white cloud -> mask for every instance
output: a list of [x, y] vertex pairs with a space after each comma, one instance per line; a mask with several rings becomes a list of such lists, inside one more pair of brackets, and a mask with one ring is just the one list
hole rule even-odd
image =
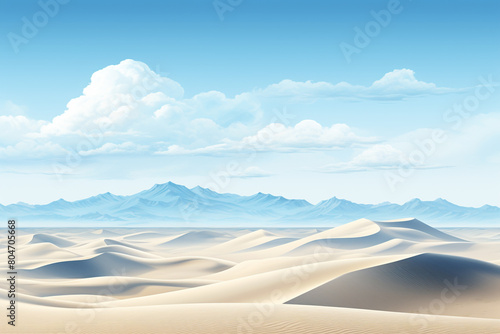
[[393, 92], [402, 92], [411, 94], [411, 92], [420, 93], [424, 92], [433, 93], [439, 93], [448, 92], [449, 90], [445, 88], [437, 88], [434, 83], [428, 83], [415, 79], [415, 71], [408, 69], [397, 69], [390, 72], [386, 73], [382, 78], [374, 82], [370, 87], [371, 89], [380, 91]]
[[29, 134], [38, 132], [43, 125], [48, 123], [47, 122], [41, 121], [32, 120], [24, 116], [20, 115], [14, 116], [11, 115], [7, 116], [0, 116], [0, 144], [14, 144], [18, 143], [26, 138]]
[[226, 143], [218, 144], [196, 148], [190, 149], [185, 148], [178, 145], [170, 145], [165, 149], [161, 149], [154, 152], [154, 154], [159, 155], [215, 155], [226, 152], [233, 152], [238, 150], [234, 147]]
[[386, 73], [381, 79], [377, 80], [371, 85], [367, 87], [365, 86], [355, 85], [345, 82], [334, 84], [327, 82], [298, 82], [290, 80], [284, 80], [277, 84], [273, 84], [258, 92], [263, 96], [274, 97], [281, 96], [281, 97], [308, 98], [316, 99], [321, 98], [331, 98], [340, 97], [358, 99], [399, 99], [407, 97], [423, 95], [443, 94], [463, 91], [460, 89], [455, 89], [443, 87], [438, 87], [433, 83], [429, 83], [417, 80], [414, 71], [407, 69], [396, 69], [391, 72]]
[[135, 142], [142, 145], [153, 145], [157, 142], [165, 142], [175, 145], [208, 146], [225, 139], [237, 139], [252, 132], [248, 126], [261, 116], [260, 102], [247, 93], [237, 95], [233, 98], [228, 98], [222, 92], [212, 91], [198, 94], [189, 99], [183, 99], [183, 89], [177, 82], [160, 76], [152, 71], [143, 63], [128, 59], [117, 65], [109, 66], [93, 74], [90, 83], [83, 91], [82, 95], [70, 101], [63, 113], [41, 127], [39, 135], [34, 137], [65, 143], [68, 136], [79, 137], [95, 136], [104, 137], [107, 142]]
[[34, 140], [24, 140], [14, 145], [10, 145], [5, 147], [0, 147], [0, 156], [13, 158], [13, 157], [25, 159], [29, 159], [46, 157], [57, 156], [61, 156], [69, 152], [58, 144], [53, 143], [49, 142], [43, 143], [39, 143]]
[[183, 88], [176, 82], [168, 78], [162, 77], [149, 69], [144, 63], [128, 59], [117, 65], [112, 65], [96, 72], [92, 75], [90, 84], [83, 91], [83, 95], [71, 100], [67, 105], [66, 111], [53, 119], [51, 123], [42, 127], [41, 131], [42, 135], [59, 135], [76, 133], [80, 134], [102, 132], [111, 127], [116, 131], [123, 131], [149, 118], [155, 97], [161, 96], [176, 99], [182, 98]]
[[363, 151], [347, 162], [340, 162], [323, 166], [319, 171], [328, 172], [350, 172], [389, 169], [397, 169], [401, 167], [412, 169], [424, 169], [447, 168], [454, 166], [475, 165], [483, 165], [487, 163], [498, 163], [500, 135], [500, 112], [485, 114], [478, 114], [470, 117], [462, 122], [460, 127], [456, 130], [445, 128], [420, 128], [390, 139], [386, 143], [375, 145]]
[[313, 120], [304, 120], [291, 127], [287, 127], [280, 123], [274, 123], [267, 126], [259, 131], [255, 135], [246, 137], [242, 140], [242, 145], [261, 150], [279, 150], [314, 149], [333, 149], [351, 146], [356, 143], [366, 143], [375, 140], [375, 138], [364, 138], [356, 135], [350, 127], [345, 124], [335, 124], [330, 127], [325, 127]]
[[404, 157], [403, 152], [395, 148], [389, 144], [377, 144], [363, 151], [348, 162], [341, 162], [327, 165], [321, 168], [320, 171], [325, 172], [352, 172], [382, 169], [390, 169], [397, 168], [403, 165]]
[[392, 166], [397, 165], [401, 163], [403, 157], [403, 153], [399, 150], [388, 144], [378, 144], [364, 151], [355, 157], [353, 159], [351, 163], [356, 166], [375, 167], [388, 166]]
[[231, 177], [236, 178], [249, 178], [268, 177], [273, 175], [273, 174], [256, 166], [250, 166], [241, 171], [231, 174]]
[[136, 153], [141, 151], [145, 151], [149, 148], [145, 145], [138, 145], [131, 142], [125, 142], [120, 144], [110, 143], [106, 143], [98, 148], [84, 151], [80, 151], [79, 154], [83, 156], [95, 155], [104, 154], [131, 153]]
[[211, 91], [198, 94], [191, 99], [184, 101], [189, 111], [197, 117], [205, 118], [209, 118], [215, 121], [219, 124], [224, 127], [234, 123], [250, 123], [261, 116], [262, 111], [260, 101], [249, 93], [244, 93], [237, 95], [233, 98], [229, 98], [223, 93], [216, 91]]
[[377, 139], [373, 137], [363, 137], [356, 135], [352, 129], [345, 124], [335, 124], [330, 127], [324, 126], [312, 120], [303, 120], [295, 125], [288, 127], [280, 123], [272, 123], [263, 128], [253, 135], [245, 137], [238, 141], [233, 141], [227, 140], [222, 143], [191, 149], [187, 149], [178, 145], [171, 145], [167, 149], [156, 152], [158, 154], [184, 155], [189, 154], [215, 154], [223, 152], [243, 152], [264, 151], [289, 152], [297, 152], [307, 150], [329, 150], [350, 147], [357, 144], [364, 144], [373, 142]]
[[[261, 98], [325, 98], [336, 97], [359, 98], [398, 98], [426, 94], [440, 94], [453, 91], [447, 88], [439, 88], [434, 84], [416, 80], [413, 70], [404, 69], [396, 70], [388, 73], [368, 87], [354, 85], [344, 82], [333, 84], [325, 82], [298, 82], [287, 80], [271, 85], [264, 89], [240, 94], [231, 99], [217, 91], [204, 92], [183, 100], [183, 89], [178, 83], [168, 78], [162, 77], [151, 70], [143, 63], [128, 59], [117, 65], [112, 65], [96, 72], [92, 75], [90, 84], [83, 90], [83, 94], [68, 103], [66, 111], [41, 128], [41, 134], [45, 136], [53, 136], [71, 134], [84, 135], [90, 133], [123, 134], [146, 134], [150, 136], [160, 136], [168, 140], [178, 139], [179, 135], [175, 128], [184, 128], [182, 134], [192, 141], [197, 134], [189, 130], [192, 121], [198, 119], [211, 119], [218, 127], [218, 136], [214, 135], [214, 139], [234, 138], [238, 135], [244, 134], [242, 124], [253, 124], [263, 116]], [[235, 126], [239, 127], [237, 132], [224, 130]]]
[[280, 123], [269, 124], [272, 115], [267, 115], [263, 104], [271, 98], [285, 103], [297, 98], [320, 98], [343, 97], [359, 99], [394, 99], [425, 94], [442, 94], [453, 90], [417, 80], [413, 71], [407, 69], [395, 70], [388, 73], [368, 87], [343, 82], [335, 84], [324, 82], [296, 82], [288, 79], [263, 89], [243, 93], [230, 97], [218, 91], [203, 92], [188, 98], [183, 98], [184, 92], [180, 84], [153, 71], [144, 63], [128, 59], [118, 64], [103, 68], [92, 75], [89, 85], [83, 89], [82, 95], [69, 101], [66, 110], [49, 122], [32, 120], [20, 115], [0, 116], [0, 128], [5, 129], [0, 135], [0, 146], [6, 151], [8, 146], [12, 147], [27, 140], [36, 140], [39, 148], [46, 147], [49, 154], [56, 146], [69, 150], [77, 150], [75, 145], [89, 138], [100, 138], [99, 145], [79, 152], [83, 155], [105, 154], [147, 151], [158, 154], [219, 154], [238, 151], [269, 151], [292, 152], [303, 150], [327, 150], [350, 147], [354, 145], [373, 142], [375, 138], [359, 137], [347, 124], [335, 124], [330, 127], [321, 125], [314, 120], [304, 120], [293, 126]]

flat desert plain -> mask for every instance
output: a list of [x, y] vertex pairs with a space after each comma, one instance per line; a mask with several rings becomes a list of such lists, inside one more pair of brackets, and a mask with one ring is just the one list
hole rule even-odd
[[[101, 229], [19, 229], [18, 243], [17, 315], [15, 327], [8, 325], [6, 314], [8, 282], [3, 278], [0, 287], [0, 303], [2, 310], [1, 333], [315, 333], [500, 333], [500, 229], [462, 228], [436, 229], [415, 219], [378, 222], [362, 219], [335, 228], [227, 229], [163, 229], [159, 228], [143, 229], [123, 228]], [[0, 258], [7, 259], [5, 233], [1, 238]], [[7, 261], [0, 261], [1, 273], [7, 272]]]

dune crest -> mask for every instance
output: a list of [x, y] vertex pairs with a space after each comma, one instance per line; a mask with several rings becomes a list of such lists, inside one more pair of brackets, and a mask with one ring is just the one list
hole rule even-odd
[[[327, 333], [500, 333], [500, 242], [496, 229], [437, 229], [413, 218], [383, 221], [362, 218], [335, 228], [193, 229], [185, 228], [159, 229], [81, 229], [65, 232], [40, 229], [24, 230], [20, 237], [18, 302], [25, 321], [20, 322], [19, 333], [32, 333], [37, 331], [34, 326], [42, 326], [52, 333], [65, 332], [60, 323], [47, 320], [55, 317], [64, 321], [80, 323], [80, 333], [164, 332], [167, 327], [169, 333]], [[78, 314], [93, 314], [95, 320], [83, 324]], [[5, 285], [0, 285], [0, 302], [7, 302]], [[139, 318], [147, 321], [141, 329], [135, 327]], [[2, 322], [0, 331], [10, 333]], [[3, 247], [0, 257], [8, 256]]]

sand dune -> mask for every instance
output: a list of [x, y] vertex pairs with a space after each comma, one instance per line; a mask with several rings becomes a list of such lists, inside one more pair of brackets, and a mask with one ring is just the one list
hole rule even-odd
[[31, 245], [22, 247], [19, 251], [22, 257], [31, 258], [43, 257], [45, 259], [55, 259], [53, 260], [61, 259], [72, 258], [78, 255], [77, 254], [67, 249], [59, 247], [51, 243], [36, 243]]
[[65, 261], [57, 262], [37, 268], [24, 270], [20, 272], [24, 277], [43, 278], [82, 278], [106, 276], [122, 275], [121, 268], [127, 268], [127, 273], [137, 275], [154, 269], [152, 267], [123, 254], [105, 253], [88, 259], [69, 261]]
[[[222, 243], [214, 246], [207, 249], [208, 252], [213, 253], [221, 253], [225, 254], [230, 253], [261, 246], [270, 242], [284, 239], [268, 231], [267, 231], [261, 229], [256, 231], [250, 232], [243, 235]], [[291, 238], [285, 238], [289, 240]]]
[[439, 308], [440, 314], [476, 317], [500, 317], [500, 266], [485, 262], [464, 258], [433, 254], [423, 254], [410, 258], [349, 273], [327, 283], [289, 301], [290, 304], [333, 306], [416, 313], [426, 310], [425, 314], [431, 312], [433, 308]]
[[208, 274], [227, 269], [234, 264], [224, 260], [213, 259], [200, 257], [183, 257], [164, 259], [157, 259], [143, 258], [117, 253], [104, 253], [90, 258], [78, 260], [57, 262], [36, 268], [21, 270], [21, 274], [26, 277], [37, 278], [83, 278], [107, 276], [123, 276], [132, 275], [139, 276], [144, 273], [159, 272], [167, 278], [185, 277], [194, 277]]
[[271, 298], [272, 291], [276, 290], [280, 291], [280, 296], [276, 298], [279, 302], [283, 302], [303, 293], [336, 277], [352, 271], [382, 263], [391, 262], [402, 257], [382, 257], [366, 259], [345, 260], [322, 262], [316, 263], [312, 260], [300, 266], [276, 270], [213, 284], [209, 286], [204, 286], [186, 290], [152, 296], [134, 298], [129, 300], [106, 303], [107, 307], [158, 305], [171, 304], [202, 303], [238, 303], [265, 302]]
[[41, 297], [45, 297], [67, 295], [101, 295], [103, 291], [108, 291], [116, 298], [120, 298], [134, 296], [141, 296], [168, 292], [212, 284], [218, 282], [213, 280], [198, 279], [166, 280], [119, 276], [110, 276], [106, 277], [95, 277], [82, 279], [60, 280], [56, 282], [46, 282], [42, 285], [35, 280], [23, 279], [20, 292], [26, 295]]
[[40, 234], [34, 234], [31, 239], [30, 244], [43, 243], [49, 243], [59, 247], [68, 247], [74, 245], [74, 243], [66, 239], [55, 236], [42, 233], [38, 233]]
[[298, 240], [297, 238], [287, 238], [281, 237], [283, 238], [276, 238], [260, 244], [238, 251], [239, 252], [251, 252], [268, 249], [268, 248], [272, 248], [286, 244]]
[[264, 258], [268, 256], [297, 255], [311, 253], [321, 249], [325, 252], [330, 252], [334, 250], [359, 250], [376, 246], [395, 239], [405, 240], [411, 242], [465, 242], [462, 239], [449, 235], [431, 227], [415, 219], [411, 218], [403, 220], [382, 222], [373, 221], [366, 219], [360, 219], [339, 227], [317, 233], [301, 239], [268, 249], [256, 252], [253, 256], [257, 257], [261, 254]]
[[[18, 289], [19, 325], [13, 330], [0, 321], [0, 333], [65, 333], [67, 324], [77, 324], [73, 332], [88, 333], [364, 333], [500, 333], [500, 250], [499, 229], [464, 228], [439, 230], [412, 218], [390, 221], [375, 221], [360, 219], [332, 229], [318, 230], [314, 228], [252, 229], [164, 229], [160, 228], [78, 229], [65, 231], [37, 229], [23, 230], [19, 238]], [[4, 279], [0, 284], [0, 303], [7, 303], [7, 283]], [[6, 262], [0, 262], [0, 270], [6, 270]], [[6, 249], [2, 247], [0, 256], [6, 258]]]
[[157, 259], [162, 257], [160, 257], [155, 255], [147, 252], [145, 251], [137, 250], [137, 249], [125, 246], [117, 245], [112, 245], [114, 246], [109, 246], [101, 247], [94, 249], [94, 253], [98, 254], [107, 253], [117, 253], [121, 254], [128, 255], [140, 258], [150, 258]]
[[217, 244], [218, 243], [223, 242], [232, 238], [232, 235], [225, 233], [209, 231], [192, 231], [183, 234], [179, 236], [167, 241], [157, 245], [171, 248], [175, 248], [192, 247], [194, 246], [199, 248]]
[[103, 229], [99, 229], [97, 230], [91, 231], [90, 233], [104, 237], [116, 237], [120, 235], [120, 234], [115, 232]]
[[[417, 219], [410, 218], [403, 220], [394, 220], [374, 222], [375, 223], [388, 234], [394, 237], [409, 239], [416, 241], [435, 240], [455, 242], [464, 240], [450, 235], [431, 227], [431, 226], [425, 224]], [[413, 232], [413, 235], [409, 234]]]
[[131, 248], [141, 251], [148, 251], [146, 248], [137, 246], [129, 243], [112, 239], [106, 238], [107, 239], [103, 239], [103, 241], [106, 245], [111, 246], [115, 246], [115, 245], [124, 247]]
[[165, 236], [164, 234], [156, 232], [150, 231], [145, 231], [143, 232], [139, 232], [126, 235], [122, 237], [123, 240], [136, 241], [146, 241], [150, 242], [153, 239], [160, 238], [164, 238]]

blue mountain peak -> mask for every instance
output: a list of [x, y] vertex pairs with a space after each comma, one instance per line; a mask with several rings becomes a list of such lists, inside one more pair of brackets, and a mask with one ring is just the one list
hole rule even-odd
[[377, 205], [361, 204], [334, 197], [314, 205], [304, 200], [290, 199], [260, 192], [250, 196], [242, 196], [234, 194], [223, 194], [198, 186], [191, 189], [171, 182], [156, 184], [151, 188], [129, 196], [118, 196], [108, 192], [75, 202], [68, 202], [63, 199], [44, 205], [13, 204], [0, 207], [0, 211], [3, 215], [19, 217], [25, 220], [40, 221], [121, 221], [133, 223], [142, 223], [155, 222], [169, 224], [178, 224], [188, 221], [211, 224], [216, 223], [234, 223], [247, 222], [254, 224], [271, 223], [308, 224], [331, 225], [364, 217], [377, 220], [388, 220], [411, 216], [427, 222], [441, 224], [473, 223], [474, 225], [483, 224], [497, 224], [500, 219], [500, 208], [486, 205], [480, 208], [463, 207], [451, 203], [441, 198], [431, 201], [423, 201], [417, 198], [411, 200], [402, 205], [385, 202]]

